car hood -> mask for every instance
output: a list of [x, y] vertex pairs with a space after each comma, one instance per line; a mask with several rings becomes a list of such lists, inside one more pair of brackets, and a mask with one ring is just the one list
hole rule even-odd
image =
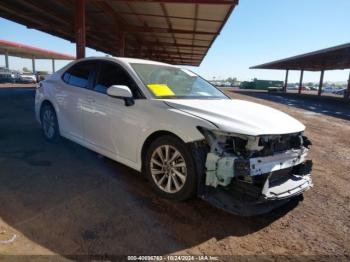
[[246, 101], [233, 99], [233, 100], [226, 99], [220, 100], [168, 99], [163, 101], [169, 106], [209, 121], [217, 126], [221, 130], [227, 132], [254, 136], [261, 135], [270, 135], [294, 133], [300, 132], [304, 130], [305, 126], [300, 122], [294, 118], [278, 110], [256, 103]]

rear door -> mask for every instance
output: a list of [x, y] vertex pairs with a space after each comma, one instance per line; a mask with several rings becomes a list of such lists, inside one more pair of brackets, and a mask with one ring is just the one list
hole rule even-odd
[[56, 90], [56, 100], [59, 106], [59, 111], [58, 113], [61, 131], [64, 135], [77, 140], [83, 140], [84, 136], [83, 132], [82, 111], [84, 107], [84, 102], [83, 97], [87, 95], [90, 91], [94, 70], [94, 65], [93, 61], [83, 61], [74, 65], [65, 72], [62, 77], [62, 83], [58, 90]]

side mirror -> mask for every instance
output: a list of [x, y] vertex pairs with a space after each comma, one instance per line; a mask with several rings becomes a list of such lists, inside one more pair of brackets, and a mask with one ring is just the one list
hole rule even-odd
[[121, 99], [124, 99], [126, 107], [127, 106], [132, 106], [134, 103], [132, 92], [128, 86], [120, 85], [112, 85], [107, 89], [107, 93], [109, 96]]

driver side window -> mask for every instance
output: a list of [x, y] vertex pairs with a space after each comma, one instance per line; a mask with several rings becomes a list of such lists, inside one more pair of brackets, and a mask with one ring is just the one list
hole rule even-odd
[[141, 96], [140, 92], [136, 84], [126, 71], [120, 66], [115, 64], [111, 62], [100, 62], [100, 69], [94, 86], [94, 90], [101, 93], [106, 94], [109, 87], [113, 85], [124, 85], [129, 87], [132, 93], [134, 98], [140, 98]]

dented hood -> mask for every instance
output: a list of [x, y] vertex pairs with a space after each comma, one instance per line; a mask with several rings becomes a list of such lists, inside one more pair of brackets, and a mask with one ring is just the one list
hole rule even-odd
[[241, 100], [206, 100], [168, 99], [163, 101], [170, 106], [177, 109], [207, 120], [219, 127], [219, 129], [226, 132], [242, 134], [254, 136], [261, 135], [269, 135], [295, 133], [303, 131], [305, 127], [303, 124], [294, 118], [278, 110], [259, 104]]

